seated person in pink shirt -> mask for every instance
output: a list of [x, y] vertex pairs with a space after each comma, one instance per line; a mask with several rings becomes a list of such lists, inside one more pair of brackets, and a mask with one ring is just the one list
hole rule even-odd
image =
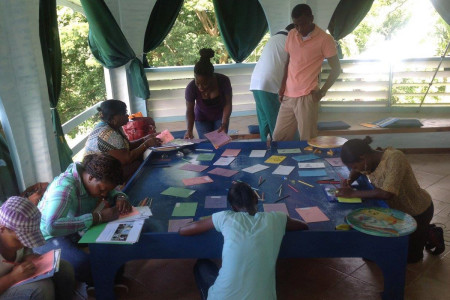
[[200, 49], [200, 60], [195, 64], [194, 71], [194, 75], [195, 79], [190, 82], [186, 88], [185, 94], [186, 104], [186, 111], [187, 129], [184, 138], [190, 139], [193, 138], [193, 131], [194, 121], [199, 138], [205, 138], [203, 134], [216, 130], [228, 132], [229, 121], [232, 110], [232, 89], [230, 81], [228, 77], [222, 74], [214, 73], [214, 67], [210, 61], [211, 58], [214, 57], [214, 50], [207, 48]]

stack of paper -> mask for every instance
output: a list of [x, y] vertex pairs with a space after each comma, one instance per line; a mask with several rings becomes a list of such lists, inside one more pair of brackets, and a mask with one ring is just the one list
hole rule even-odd
[[58, 271], [61, 252], [61, 249], [57, 249], [55, 250], [51, 250], [43, 255], [37, 256], [31, 259], [36, 268], [35, 273], [23, 280], [12, 286], [18, 286], [51, 277]]
[[110, 222], [111, 223], [126, 222], [138, 220], [144, 220], [152, 216], [152, 213], [149, 207], [150, 206], [141, 206], [137, 207], [132, 207], [132, 211], [129, 213], [125, 214], [121, 214], [118, 219]]

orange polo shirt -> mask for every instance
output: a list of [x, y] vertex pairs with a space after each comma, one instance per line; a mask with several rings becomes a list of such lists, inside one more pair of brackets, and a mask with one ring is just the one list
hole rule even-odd
[[288, 74], [286, 83], [286, 87], [284, 95], [288, 97], [298, 97], [307, 95], [318, 86], [318, 77], [323, 60], [337, 55], [336, 45], [332, 36], [328, 34], [315, 24], [315, 29], [310, 33], [307, 39], [303, 40], [297, 30], [293, 30], [289, 31], [285, 46], [285, 51], [289, 53], [290, 59], [288, 67]]

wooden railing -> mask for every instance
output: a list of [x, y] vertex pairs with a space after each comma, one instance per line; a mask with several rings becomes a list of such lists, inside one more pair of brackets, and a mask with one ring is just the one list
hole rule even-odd
[[[342, 74], [321, 102], [321, 111], [369, 111], [376, 110], [391, 111], [395, 109], [402, 110], [418, 107], [441, 58], [421, 58], [419, 59], [407, 59], [396, 62], [392, 62], [380, 60], [341, 60]], [[156, 122], [168, 122], [185, 120], [185, 87], [193, 78], [193, 65], [182, 67], [163, 67], [146, 69], [151, 95], [147, 103], [148, 114], [154, 118]], [[226, 75], [230, 77], [233, 90], [233, 116], [256, 115], [256, 109], [252, 94], [249, 90], [250, 80], [255, 63], [242, 63], [241, 64], [215, 65], [215, 71]], [[450, 113], [450, 57], [445, 57], [432, 86], [424, 102], [424, 108], [435, 108], [440, 112], [447, 109]], [[96, 113], [96, 104], [63, 125], [63, 130], [66, 134]], [[87, 136], [72, 147], [74, 155], [83, 149]], [[329, 69], [325, 61], [320, 78], [322, 83], [326, 80]]]

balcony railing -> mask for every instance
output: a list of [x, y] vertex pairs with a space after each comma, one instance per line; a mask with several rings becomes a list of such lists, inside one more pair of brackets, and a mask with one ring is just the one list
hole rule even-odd
[[[371, 111], [375, 110], [382, 111], [417, 109], [422, 101], [426, 90], [435, 72], [441, 58], [432, 58], [407, 59], [399, 61], [371, 60], [341, 60], [342, 74], [321, 102], [321, 111]], [[168, 122], [185, 120], [185, 87], [193, 78], [193, 65], [182, 67], [165, 67], [145, 69], [151, 91], [151, 95], [147, 103], [148, 114], [154, 118], [156, 122]], [[241, 64], [216, 65], [215, 70], [230, 77], [233, 90], [233, 116], [255, 115], [256, 111], [254, 99], [249, 89], [250, 80], [255, 63], [243, 63]], [[450, 109], [450, 57], [445, 57], [437, 73], [429, 92], [425, 98], [422, 107], [426, 109], [435, 109], [440, 112], [444, 109]], [[77, 126], [93, 116], [96, 112], [97, 103], [63, 125], [65, 135]], [[75, 142], [72, 148], [74, 155], [83, 149], [87, 136]], [[323, 85], [329, 72], [328, 64], [324, 63], [320, 79]]]

